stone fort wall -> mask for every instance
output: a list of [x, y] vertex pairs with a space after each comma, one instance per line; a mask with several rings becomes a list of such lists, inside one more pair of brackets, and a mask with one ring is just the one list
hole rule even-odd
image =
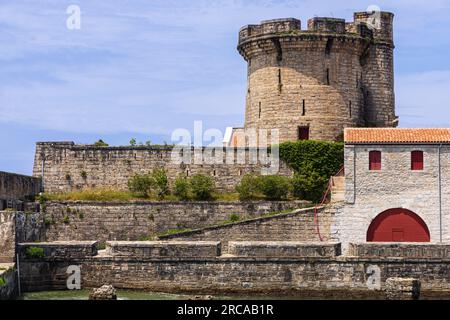
[[[44, 192], [58, 193], [89, 188], [109, 188], [127, 190], [128, 180], [136, 174], [148, 173], [157, 167], [166, 169], [170, 184], [177, 176], [182, 174], [190, 176], [199, 173], [213, 176], [218, 191], [234, 191], [234, 187], [238, 184], [244, 175], [250, 173], [260, 174], [263, 168], [268, 168], [271, 164], [265, 164], [251, 157], [249, 149], [221, 149], [223, 156], [215, 158], [217, 149], [211, 148], [203, 148], [199, 154], [203, 156], [205, 162], [198, 161], [198, 156], [193, 148], [186, 148], [191, 154], [189, 162], [172, 162], [172, 155], [173, 147], [97, 147], [90, 145], [76, 145], [72, 142], [41, 142], [36, 144], [36, 151], [33, 172], [33, 176], [42, 178]], [[284, 163], [280, 161], [278, 174], [289, 176], [293, 174], [292, 170]], [[176, 160], [186, 156], [186, 154], [180, 154]], [[210, 159], [219, 159], [214, 162]], [[276, 162], [271, 165], [277, 166]]]
[[347, 24], [344, 19], [324, 18], [314, 18], [308, 21], [308, 30], [302, 30], [300, 19], [281, 19], [264, 21], [259, 25], [250, 25], [240, 29], [238, 49], [240, 53], [248, 63], [248, 85], [246, 103], [245, 128], [268, 129], [280, 129], [280, 141], [290, 141], [299, 139], [299, 127], [309, 127], [309, 138], [315, 140], [341, 140], [344, 127], [374, 126], [381, 127], [396, 126], [393, 72], [393, 13], [381, 12], [379, 29], [371, 29], [367, 23], [372, 16], [368, 13], [355, 13], [353, 22]]
[[171, 230], [194, 229], [216, 225], [229, 220], [231, 215], [238, 215], [241, 220], [257, 218], [269, 213], [280, 212], [309, 206], [309, 202], [301, 201], [285, 201], [223, 202], [146, 202], [142, 201], [130, 202], [47, 202], [45, 212], [40, 215], [41, 222], [48, 221], [43, 233], [47, 241], [94, 240], [104, 242], [108, 240], [138, 240], [158, 235]]
[[22, 175], [4, 172], [0, 172], [0, 200], [14, 200], [23, 199], [27, 197], [32, 197], [36, 195], [40, 192], [40, 179], [33, 177]]
[[[79, 266], [81, 270], [81, 288], [98, 287], [106, 283], [118, 288], [131, 289], [141, 289], [159, 292], [219, 294], [265, 294], [303, 297], [334, 296], [338, 298], [375, 297], [384, 298], [387, 279], [394, 277], [419, 279], [422, 285], [421, 292], [425, 295], [440, 294], [444, 296], [450, 289], [450, 276], [448, 254], [440, 260], [421, 255], [421, 250], [413, 249], [417, 254], [412, 258], [385, 256], [393, 251], [391, 247], [385, 252], [381, 247], [375, 256], [369, 258], [364, 256], [340, 256], [340, 245], [335, 243], [296, 243], [276, 242], [266, 243], [256, 242], [233, 242], [229, 252], [221, 250], [221, 242], [114, 242], [108, 243], [105, 251], [97, 253], [96, 242], [70, 243], [28, 243], [19, 245], [21, 272], [21, 284], [24, 291], [55, 290], [65, 290], [69, 266]], [[43, 249], [44, 257], [36, 258], [28, 257], [25, 250], [30, 247], [38, 247]], [[373, 288], [374, 269], [379, 287]], [[435, 247], [429, 246], [426, 251], [432, 251]]]
[[333, 233], [334, 219], [336, 213], [343, 209], [339, 204], [322, 208], [318, 208], [318, 217], [316, 222], [314, 208], [303, 209], [290, 213], [268, 217], [264, 217], [256, 219], [223, 226], [208, 227], [181, 234], [162, 236], [158, 238], [162, 240], [197, 241], [221, 241], [223, 249], [227, 250], [229, 243], [235, 241], [284, 241], [305, 242], [312, 243], [321, 241], [317, 228], [325, 241], [332, 241], [337, 239]]

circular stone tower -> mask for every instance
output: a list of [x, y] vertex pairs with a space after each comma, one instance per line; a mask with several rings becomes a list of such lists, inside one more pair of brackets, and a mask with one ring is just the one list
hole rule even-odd
[[382, 29], [374, 31], [369, 13], [355, 13], [355, 23], [346, 23], [344, 19], [324, 18], [314, 18], [308, 21], [308, 30], [301, 31], [301, 21], [292, 18], [264, 21], [259, 25], [250, 25], [240, 29], [238, 51], [248, 63], [248, 84], [246, 102], [245, 129], [279, 129], [280, 142], [306, 139], [335, 141], [343, 139], [343, 128], [348, 127], [375, 126], [386, 127], [395, 126], [397, 122], [394, 103], [393, 68], [392, 13], [380, 13], [381, 23], [375, 26]]

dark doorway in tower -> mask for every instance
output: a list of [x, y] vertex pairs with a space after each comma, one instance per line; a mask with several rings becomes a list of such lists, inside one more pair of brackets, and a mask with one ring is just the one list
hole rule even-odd
[[309, 140], [309, 126], [299, 126], [298, 129], [298, 140]]
[[367, 242], [430, 242], [430, 235], [429, 230], [425, 222], [415, 213], [409, 210], [401, 208], [394, 209], [390, 209], [379, 214], [372, 222], [367, 233]]

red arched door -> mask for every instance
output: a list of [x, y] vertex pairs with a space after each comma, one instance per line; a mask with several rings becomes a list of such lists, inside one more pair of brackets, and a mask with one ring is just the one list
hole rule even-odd
[[390, 209], [382, 213], [375, 218], [371, 224], [367, 233], [367, 242], [430, 242], [430, 234], [427, 226], [423, 220], [415, 213], [405, 209], [400, 208], [396, 209]]

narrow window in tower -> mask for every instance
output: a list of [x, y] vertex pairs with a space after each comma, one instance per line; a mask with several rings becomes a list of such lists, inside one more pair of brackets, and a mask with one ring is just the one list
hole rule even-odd
[[302, 126], [298, 127], [298, 140], [309, 140], [309, 127], [307, 126]]
[[326, 79], [327, 85], [330, 85], [330, 70], [328, 67], [326, 70]]
[[349, 104], [349, 115], [351, 119], [352, 116], [352, 102], [350, 99]]
[[281, 69], [278, 69], [278, 89], [280, 93], [282, 89], [282, 80]]
[[302, 116], [305, 116], [306, 114], [306, 104], [304, 98], [302, 101]]
[[325, 52], [326, 55], [330, 55], [332, 49], [333, 43], [333, 38], [329, 38], [326, 45]]
[[259, 109], [258, 113], [259, 111], [258, 115], [259, 119], [261, 118], [261, 114], [262, 110], [261, 106], [261, 102], [259, 102]]

